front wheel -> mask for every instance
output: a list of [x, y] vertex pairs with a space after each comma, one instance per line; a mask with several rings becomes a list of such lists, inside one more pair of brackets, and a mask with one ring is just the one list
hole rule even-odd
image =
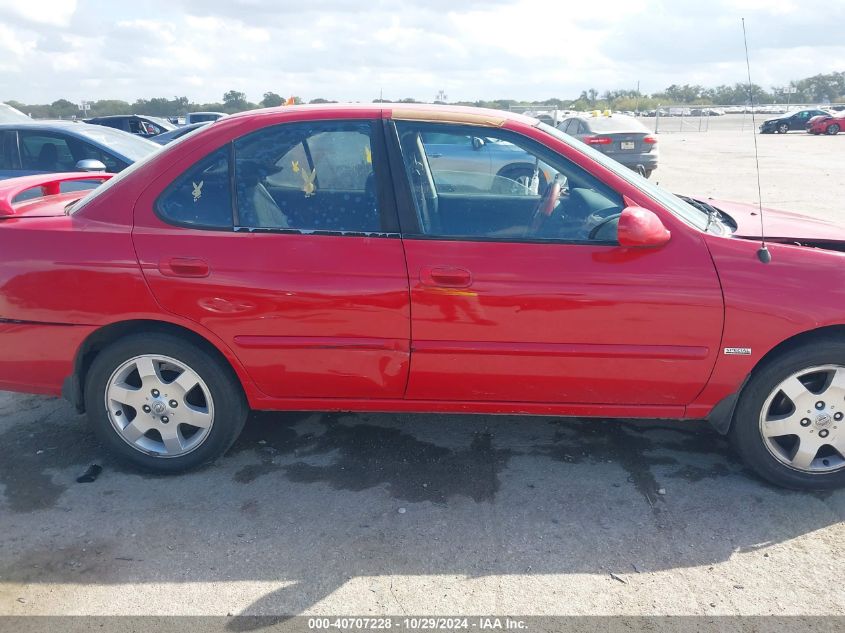
[[779, 133], [784, 134], [788, 133], [790, 129], [789, 125], [785, 123], [779, 125], [777, 129]]
[[835, 135], [839, 133], [840, 132], [840, 128], [839, 124], [834, 123], [834, 124], [829, 125], [826, 130], [826, 134], [831, 135]]
[[125, 337], [97, 354], [88, 374], [85, 387], [86, 409], [94, 432], [110, 452], [144, 470], [163, 473], [184, 471], [211, 461], [226, 451], [240, 433], [247, 415], [245, 399], [230, 368], [202, 348], [169, 335], [157, 333]]
[[766, 480], [784, 487], [807, 490], [834, 489], [845, 485], [845, 340], [826, 340], [790, 350], [759, 369], [751, 378], [740, 396], [729, 438], [747, 464]]

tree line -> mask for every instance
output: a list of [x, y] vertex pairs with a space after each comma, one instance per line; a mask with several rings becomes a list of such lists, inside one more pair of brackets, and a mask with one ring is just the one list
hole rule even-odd
[[[643, 94], [631, 89], [607, 90], [601, 93], [594, 88], [582, 91], [576, 99], [553, 98], [540, 101], [525, 101], [510, 99], [463, 101], [456, 104], [508, 110], [513, 107], [555, 107], [561, 109], [588, 110], [594, 109], [635, 110], [652, 109], [660, 105], [676, 104], [693, 105], [748, 105], [750, 101], [748, 84], [738, 84], [712, 87], [686, 84], [682, 85], [673, 84], [662, 91], [650, 94]], [[289, 100], [275, 92], [265, 92], [259, 103], [250, 102], [244, 92], [229, 89], [218, 103], [193, 103], [187, 97], [139, 99], [134, 102], [108, 99], [89, 102], [91, 106], [84, 116], [99, 116], [113, 114], [144, 114], [152, 116], [181, 116], [189, 112], [212, 111], [231, 113], [263, 107], [281, 106]], [[845, 71], [818, 75], [791, 82], [788, 86], [774, 87], [768, 91], [756, 84], [752, 85], [750, 93], [755, 104], [786, 103], [840, 103], [845, 102]], [[36, 118], [59, 118], [66, 119], [82, 116], [79, 105], [66, 99], [59, 99], [49, 104], [27, 104], [12, 100], [6, 103]], [[373, 102], [394, 101], [417, 103], [416, 99], [408, 97], [401, 99], [374, 99]], [[336, 101], [316, 97], [307, 103], [332, 103]], [[298, 96], [288, 98], [298, 104], [306, 102]]]

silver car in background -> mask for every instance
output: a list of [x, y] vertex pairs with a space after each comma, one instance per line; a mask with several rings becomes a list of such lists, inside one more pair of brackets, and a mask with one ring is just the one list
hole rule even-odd
[[437, 185], [452, 188], [469, 186], [465, 179], [471, 176], [479, 182], [472, 183], [472, 188], [479, 191], [506, 193], [514, 186], [532, 189], [535, 193], [543, 188], [549, 180], [549, 169], [542, 163], [537, 163], [534, 157], [515, 145], [481, 136], [460, 136], [431, 132], [423, 134], [421, 139]]
[[567, 134], [587, 144], [647, 178], [651, 175], [658, 165], [657, 139], [642, 123], [633, 117], [617, 114], [605, 115], [579, 115], [566, 118], [556, 127]]

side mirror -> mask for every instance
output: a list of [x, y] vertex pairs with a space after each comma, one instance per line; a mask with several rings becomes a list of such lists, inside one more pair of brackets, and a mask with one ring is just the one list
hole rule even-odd
[[105, 172], [106, 168], [105, 164], [98, 160], [94, 159], [82, 159], [76, 163], [75, 167], [77, 171], [90, 172]]
[[664, 245], [671, 239], [671, 233], [665, 227], [657, 215], [651, 211], [641, 207], [629, 206], [624, 208], [619, 217], [617, 232], [617, 240], [621, 246], [630, 247], [659, 247]]
[[480, 150], [485, 144], [485, 140], [482, 138], [473, 136], [472, 139], [472, 146], [474, 150]]

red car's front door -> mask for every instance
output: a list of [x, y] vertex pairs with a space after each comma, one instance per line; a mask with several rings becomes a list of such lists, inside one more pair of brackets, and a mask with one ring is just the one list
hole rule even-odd
[[[412, 317], [412, 358], [407, 397], [415, 399], [682, 406], [692, 401], [707, 381], [718, 352], [723, 318], [722, 290], [705, 244], [694, 231], [676, 231], [669, 243], [656, 249], [626, 249], [615, 243], [614, 217], [624, 207], [622, 196], [565, 158], [544, 153], [524, 139], [501, 129], [485, 129], [492, 143], [512, 143], [525, 150], [520, 162], [536, 164], [538, 172], [522, 181], [495, 177], [486, 182], [479, 173], [440, 172], [430, 168], [425, 153], [425, 132], [468, 134], [461, 126], [399, 121], [396, 139], [404, 160], [409, 183], [407, 204], [413, 207], [416, 230], [403, 231], [411, 291]], [[543, 193], [555, 186], [561, 189], [560, 203], [553, 205]]]
[[141, 265], [154, 296], [165, 310], [204, 325], [232, 348], [262, 392], [274, 397], [317, 398], [401, 398], [406, 386], [409, 361], [409, 302], [405, 262], [389, 182], [382, 181], [383, 144], [379, 120], [292, 122], [266, 127], [222, 147], [198, 151], [194, 165], [172, 168], [149, 186], [136, 203], [133, 237]]

